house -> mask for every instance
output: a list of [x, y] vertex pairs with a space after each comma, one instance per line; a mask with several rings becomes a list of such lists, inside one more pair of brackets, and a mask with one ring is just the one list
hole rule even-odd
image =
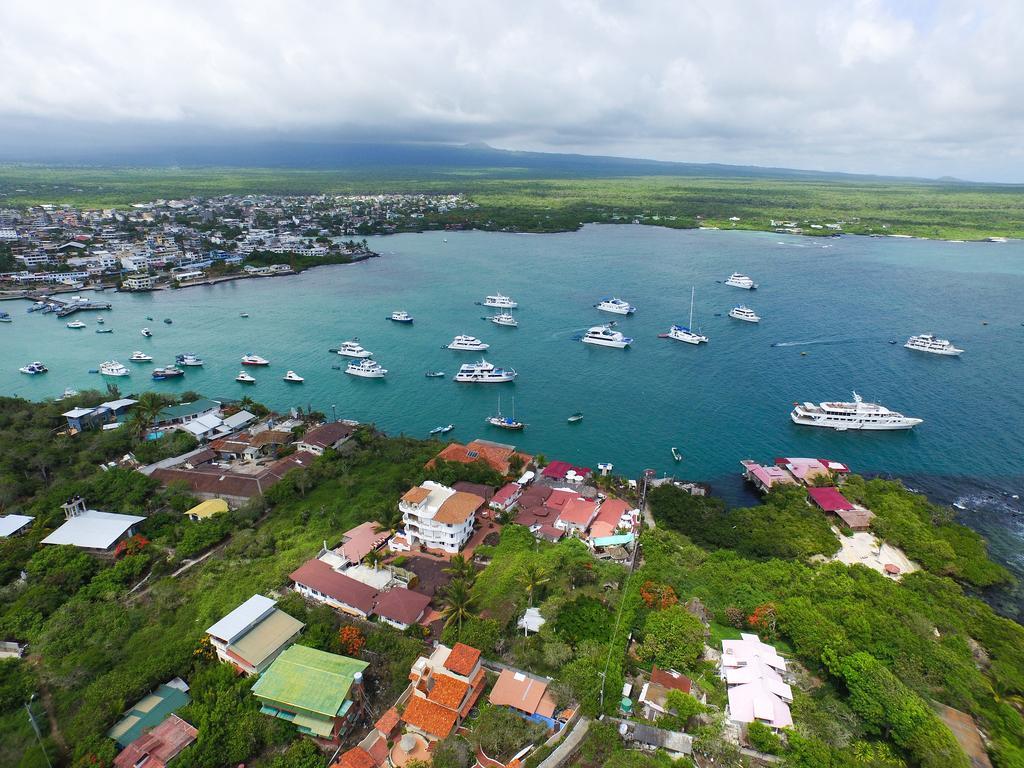
[[66, 515], [66, 522], [41, 541], [42, 544], [63, 545], [71, 545], [88, 551], [94, 554], [110, 554], [118, 543], [132, 536], [136, 531], [138, 524], [144, 521], [145, 517], [105, 512], [87, 508], [84, 499], [76, 497], [62, 505]]
[[758, 464], [752, 460], [747, 459], [740, 462], [744, 470], [744, 478], [751, 483], [762, 493], [767, 493], [774, 487], [782, 485], [796, 485], [797, 481], [785, 468], [776, 465], [770, 466]]
[[474, 494], [484, 499], [488, 504], [495, 494], [495, 488], [488, 485], [459, 480], [452, 484], [452, 488], [457, 491]]
[[196, 740], [198, 733], [197, 729], [175, 714], [171, 714], [163, 722], [130, 743], [113, 759], [113, 768], [164, 768], [187, 747]]
[[430, 742], [446, 739], [468, 714], [481, 694], [486, 681], [485, 673], [480, 663], [481, 655], [479, 650], [458, 642], [452, 648], [439, 644], [430, 656], [418, 658], [411, 669], [407, 703], [400, 720], [409, 730]]
[[136, 273], [126, 276], [122, 283], [124, 290], [131, 291], [143, 291], [152, 290], [155, 285], [155, 278], [147, 274]]
[[566, 501], [554, 524], [555, 527], [572, 534], [584, 534], [589, 528], [597, 513], [597, 501], [575, 496]]
[[373, 587], [339, 572], [322, 560], [313, 558], [309, 560], [290, 574], [295, 590], [306, 597], [328, 605], [347, 614], [366, 619], [372, 615], [378, 591]]
[[556, 718], [556, 702], [548, 689], [550, 680], [524, 672], [505, 668], [500, 674], [490, 693], [488, 700], [492, 705], [508, 707], [524, 718], [544, 725], [551, 729], [561, 728]]
[[792, 690], [782, 677], [786, 669], [786, 663], [773, 646], [761, 642], [756, 634], [742, 633], [740, 640], [722, 640], [723, 650], [721, 656], [721, 671], [727, 685], [728, 704], [727, 715], [732, 721], [741, 724], [757, 721], [777, 730], [791, 726], [793, 722], [789, 706], [793, 700]]
[[14, 537], [23, 534], [27, 530], [29, 525], [33, 522], [34, 517], [20, 514], [9, 514], [0, 516], [0, 538]]
[[848, 466], [840, 462], [826, 459], [808, 458], [795, 458], [785, 457], [775, 459], [775, 465], [785, 468], [796, 480], [805, 485], [810, 485], [819, 479], [831, 480], [835, 476], [849, 475], [850, 470]]
[[211, 413], [201, 415], [178, 426], [178, 429], [185, 431], [193, 435], [198, 441], [203, 442], [215, 436], [217, 433], [222, 431], [223, 421], [218, 415]]
[[421, 545], [425, 547], [456, 554], [472, 535], [477, 512], [485, 503], [483, 498], [474, 494], [456, 491], [433, 481], [425, 481], [422, 485], [408, 490], [398, 504], [403, 516], [404, 531], [402, 535], [404, 542], [410, 549]]
[[196, 521], [200, 521], [208, 519], [215, 515], [229, 511], [229, 507], [226, 501], [222, 499], [211, 499], [202, 502], [188, 510], [184, 514], [189, 520]]
[[875, 514], [869, 510], [848, 501], [838, 489], [833, 487], [809, 487], [807, 490], [810, 501], [825, 513], [833, 514], [854, 531], [868, 531]]
[[643, 686], [638, 701], [644, 718], [652, 721], [670, 712], [667, 706], [666, 702], [669, 691], [676, 690], [689, 695], [694, 695], [694, 690], [691, 680], [686, 676], [673, 670], [663, 670], [654, 665], [649, 679]]
[[378, 593], [372, 612], [383, 622], [403, 631], [412, 625], [420, 622], [426, 613], [431, 601], [430, 596], [401, 587], [397, 587]]
[[100, 428], [106, 425], [122, 421], [128, 409], [137, 403], [135, 399], [123, 398], [118, 400], [108, 401], [92, 408], [78, 407], [62, 414], [66, 419], [68, 428], [73, 432], [79, 432], [88, 429]]
[[621, 721], [619, 727], [620, 736], [626, 741], [639, 745], [640, 749], [665, 751], [672, 758], [691, 755], [693, 738], [689, 734], [657, 728], [639, 723]]
[[426, 469], [432, 468], [437, 460], [455, 462], [468, 464], [477, 461], [483, 461], [500, 474], [505, 475], [510, 474], [513, 457], [517, 457], [518, 462], [523, 468], [533, 462], [533, 457], [527, 454], [516, 451], [514, 446], [483, 440], [475, 440], [466, 445], [451, 443], [439, 452], [435, 458], [426, 464]]
[[200, 399], [195, 401], [167, 407], [162, 410], [154, 421], [154, 426], [170, 426], [184, 424], [206, 415], [219, 415], [222, 407], [219, 402], [207, 399]]
[[342, 544], [334, 550], [346, 564], [355, 564], [361, 562], [370, 552], [378, 549], [386, 543], [391, 534], [389, 530], [382, 530], [378, 524], [371, 521], [367, 521], [345, 532], [342, 536]]
[[252, 472], [248, 463], [243, 468], [225, 467], [212, 464], [197, 466], [195, 456], [200, 454], [186, 454], [186, 459], [179, 458], [179, 463], [171, 464], [169, 460], [145, 467], [140, 471], [160, 481], [165, 487], [174, 482], [184, 482], [192, 494], [202, 499], [224, 498], [231, 506], [241, 506], [249, 500], [262, 495], [277, 483], [289, 470], [309, 466], [317, 457], [304, 452], [297, 452]]
[[263, 671], [294, 641], [303, 628], [304, 624], [276, 607], [276, 601], [260, 595], [254, 595], [206, 630], [220, 660], [231, 664], [246, 675], [253, 675]]
[[332, 422], [320, 425], [306, 432], [298, 442], [297, 449], [320, 457], [327, 448], [336, 449], [348, 441], [357, 429], [357, 425], [346, 422]]
[[156, 727], [176, 711], [191, 702], [188, 694], [189, 686], [178, 677], [160, 685], [129, 709], [105, 734], [125, 748]]
[[252, 688], [252, 692], [261, 705], [260, 712], [294, 723], [301, 733], [336, 742], [361, 715], [363, 708], [363, 675], [367, 662], [294, 644], [282, 652], [269, 666]]
[[634, 532], [637, 526], [639, 518], [639, 510], [634, 509], [626, 502], [620, 499], [608, 498], [601, 505], [589, 529], [589, 534], [592, 544], [595, 539], [613, 536], [617, 531]]
[[500, 513], [508, 512], [514, 509], [523, 492], [523, 487], [517, 483], [508, 483], [496, 492], [489, 502], [489, 507], [494, 510]]
[[585, 479], [591, 475], [591, 469], [584, 467], [578, 467], [563, 461], [551, 461], [541, 472], [541, 476], [551, 481], [566, 482], [573, 484], [582, 483]]

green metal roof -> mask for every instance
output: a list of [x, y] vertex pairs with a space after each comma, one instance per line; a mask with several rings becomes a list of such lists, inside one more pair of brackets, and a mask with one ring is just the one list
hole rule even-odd
[[213, 408], [218, 408], [220, 404], [215, 401], [207, 399], [200, 399], [189, 403], [184, 403], [177, 405], [165, 407], [159, 414], [158, 420], [165, 421], [181, 418], [196, 414], [202, 413]]
[[280, 654], [251, 689], [256, 697], [273, 705], [334, 718], [343, 707], [356, 674], [365, 670], [369, 663], [303, 646], [293, 645]]
[[125, 747], [141, 735], [143, 730], [152, 728], [160, 724], [169, 715], [190, 702], [189, 696], [179, 689], [162, 683], [154, 692], [149, 694], [138, 702], [107, 732], [107, 736], [115, 740], [121, 747]]

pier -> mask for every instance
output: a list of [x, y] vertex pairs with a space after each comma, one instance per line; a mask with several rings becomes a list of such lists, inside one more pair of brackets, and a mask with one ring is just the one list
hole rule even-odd
[[23, 298], [37, 302], [44, 302], [46, 307], [39, 307], [45, 311], [55, 311], [58, 318], [66, 317], [79, 311], [98, 310], [110, 310], [112, 306], [109, 302], [88, 301], [75, 296], [72, 300], [58, 299], [50, 295], [38, 294], [27, 294]]

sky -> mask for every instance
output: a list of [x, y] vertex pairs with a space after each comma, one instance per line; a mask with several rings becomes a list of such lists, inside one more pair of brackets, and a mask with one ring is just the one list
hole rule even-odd
[[0, 7], [0, 155], [86, 148], [275, 140], [482, 142], [501, 148], [929, 177], [949, 176], [980, 181], [1024, 182], [1024, 0], [921, 1], [911, 0], [656, 0], [604, 2], [596, 0], [393, 2], [218, 0], [194, 1], [4, 0]]

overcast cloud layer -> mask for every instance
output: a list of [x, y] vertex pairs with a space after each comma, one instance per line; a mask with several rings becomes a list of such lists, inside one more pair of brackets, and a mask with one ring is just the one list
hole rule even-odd
[[767, 165], [900, 175], [955, 176], [980, 180], [1024, 181], [1024, 2], [1013, 0], [972, 3], [790, 0], [773, 3], [739, 0], [484, 2], [236, 2], [50, 2], [7, 0], [0, 5], [0, 143], [25, 143], [40, 135], [64, 142], [83, 124], [98, 141], [201, 140], [207, 130], [211, 136], [396, 140], [485, 141], [503, 148], [566, 151], [685, 161]]

